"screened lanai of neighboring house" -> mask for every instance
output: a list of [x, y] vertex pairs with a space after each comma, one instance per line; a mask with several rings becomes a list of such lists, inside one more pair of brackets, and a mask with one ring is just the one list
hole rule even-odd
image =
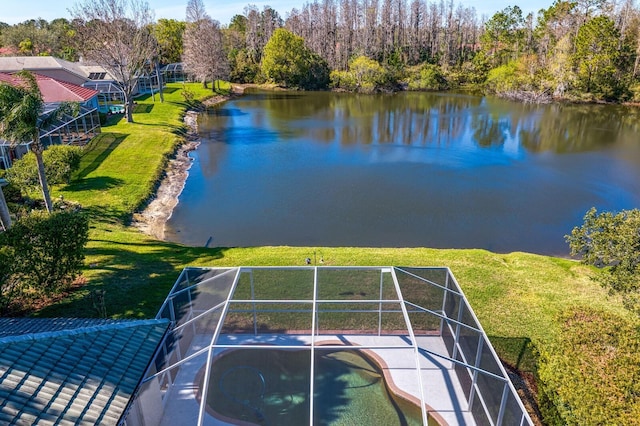
[[118, 84], [113, 81], [97, 80], [94, 80], [83, 83], [83, 87], [89, 88], [99, 92], [98, 97], [98, 108], [100, 112], [105, 113], [109, 112], [109, 107], [115, 104], [122, 104], [125, 98], [124, 93]]
[[45, 146], [60, 144], [84, 144], [101, 132], [100, 120], [97, 108], [81, 107], [78, 116], [64, 116], [52, 123], [40, 132], [40, 142]]
[[127, 426], [184, 424], [205, 425], [248, 424], [318, 424], [531, 425], [531, 421], [495, 352], [449, 268], [363, 267], [310, 267], [291, 267], [185, 268], [156, 317], [171, 320], [172, 327], [145, 376], [125, 421]]
[[[100, 122], [97, 107], [97, 92], [71, 83], [55, 79], [47, 76], [36, 74], [36, 80], [44, 102], [43, 109], [39, 116], [39, 120], [46, 118], [63, 103], [67, 102], [78, 103], [79, 107], [77, 114], [58, 117], [55, 121], [44, 126], [40, 131], [40, 141], [45, 147], [56, 144], [81, 144], [85, 143], [100, 132]], [[17, 146], [12, 147], [10, 142], [0, 139], [0, 167], [5, 169], [11, 167], [14, 160], [22, 157], [29, 149], [31, 141], [27, 140]], [[20, 84], [20, 78], [12, 74], [0, 73], [0, 81], [13, 85]]]
[[181, 82], [188, 80], [184, 72], [183, 63], [173, 63], [165, 65], [160, 69], [163, 79], [166, 83]]
[[[100, 133], [101, 129], [99, 116], [96, 108], [81, 106], [78, 116], [64, 116], [50, 124], [50, 125], [40, 131], [40, 142], [46, 147], [53, 145], [80, 145], [85, 143], [95, 136]], [[0, 168], [6, 169], [11, 167], [14, 160], [21, 158], [28, 152], [31, 141], [26, 141], [18, 146], [12, 147], [10, 142], [0, 139]], [[43, 114], [46, 114], [57, 105], [48, 104]]]

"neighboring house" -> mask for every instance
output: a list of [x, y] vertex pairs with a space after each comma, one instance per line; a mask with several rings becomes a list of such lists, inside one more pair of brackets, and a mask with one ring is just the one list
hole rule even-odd
[[[11, 73], [27, 70], [62, 81], [89, 88], [99, 92], [98, 100], [99, 104], [98, 108], [102, 112], [107, 112], [111, 104], [123, 102], [124, 98], [123, 92], [113, 77], [101, 66], [85, 62], [72, 62], [50, 56], [15, 56], [11, 57], [0, 57], [0, 72]], [[138, 77], [137, 85], [134, 91], [134, 96], [158, 90], [158, 80], [154, 73]]]
[[169, 326], [169, 320], [141, 320], [6, 318], [0, 318], [0, 424], [22, 424], [55, 425], [62, 424], [89, 425], [102, 424], [114, 425], [120, 423], [135, 392]]
[[[98, 113], [98, 92], [94, 90], [40, 74], [36, 74], [36, 80], [43, 98], [45, 108], [42, 114], [46, 114], [63, 102], [78, 102], [80, 106], [80, 113], [75, 117], [68, 117], [40, 131], [40, 141], [44, 146], [64, 144], [83, 144], [100, 132], [100, 121]], [[31, 142], [27, 141], [16, 147], [12, 147], [9, 142], [0, 140], [0, 167], [5, 169], [11, 167], [13, 160], [20, 158], [26, 153]], [[0, 72], [0, 82], [11, 84], [20, 84], [20, 79], [13, 75]]]
[[13, 73], [25, 70], [62, 81], [74, 84], [80, 86], [89, 80], [88, 75], [88, 71], [79, 63], [75, 63], [50, 56], [14, 56], [12, 57], [0, 57], [0, 72], [7, 73]]

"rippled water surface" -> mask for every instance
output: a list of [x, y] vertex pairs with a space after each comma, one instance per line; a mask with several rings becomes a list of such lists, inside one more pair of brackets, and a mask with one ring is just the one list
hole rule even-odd
[[193, 155], [194, 163], [178, 205], [165, 229], [168, 239], [196, 246], [251, 246], [265, 245], [483, 248], [499, 252], [522, 251], [560, 255], [569, 254], [564, 238], [592, 205], [603, 211], [640, 207], [640, 112], [632, 107], [593, 105], [528, 105], [472, 95], [441, 93], [401, 93], [389, 95], [362, 95], [327, 93], [256, 92], [226, 103], [201, 116], [199, 123], [203, 143]]

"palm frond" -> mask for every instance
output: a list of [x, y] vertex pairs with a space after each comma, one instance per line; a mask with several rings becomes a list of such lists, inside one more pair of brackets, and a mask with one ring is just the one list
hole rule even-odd
[[65, 117], [76, 117], [80, 110], [80, 105], [75, 102], [64, 102], [54, 109], [42, 115], [44, 102], [38, 86], [36, 77], [28, 71], [22, 71], [16, 74], [21, 84], [13, 85], [2, 82], [0, 84], [0, 138], [4, 139], [13, 145], [17, 145], [27, 142], [38, 142], [37, 137], [39, 130]]
[[64, 121], [68, 118], [74, 118], [78, 116], [80, 112], [80, 104], [77, 102], [62, 102], [54, 109], [39, 117], [39, 120], [37, 125], [39, 129], [46, 128], [52, 124], [62, 120]]

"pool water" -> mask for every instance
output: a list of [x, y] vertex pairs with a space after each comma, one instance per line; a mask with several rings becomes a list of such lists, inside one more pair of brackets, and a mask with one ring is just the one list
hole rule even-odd
[[[311, 350], [274, 349], [248, 349], [227, 351], [215, 359], [211, 371], [207, 399], [209, 413], [230, 422], [247, 422], [262, 425], [294, 425], [309, 424], [310, 412], [310, 386]], [[394, 395], [389, 391], [380, 367], [362, 352], [355, 350], [330, 350], [316, 349], [314, 371], [314, 424], [349, 425], [361, 424], [374, 425], [422, 425], [422, 419], [420, 407]]]

